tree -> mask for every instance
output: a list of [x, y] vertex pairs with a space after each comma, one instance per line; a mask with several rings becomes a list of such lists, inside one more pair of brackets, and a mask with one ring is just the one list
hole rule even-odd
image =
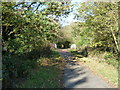
[[[53, 9], [54, 4], [53, 2], [49, 3], [45, 2], [44, 3], [40, 2], [34, 2], [28, 3], [24, 2], [20, 3], [10, 2], [3, 2], [2, 5], [2, 30], [2, 35], [3, 53], [3, 57], [2, 55], [3, 63], [2, 67], [3, 77], [3, 81], [4, 87], [10, 87], [11, 81], [13, 78], [22, 77], [27, 75], [30, 69], [36, 66], [37, 58], [43, 56], [49, 56], [51, 51], [49, 45], [50, 42], [57, 42], [57, 39], [59, 39], [58, 29], [59, 31], [60, 27], [59, 23], [54, 20], [54, 18], [47, 17], [50, 15], [48, 14], [53, 15], [59, 16], [65, 13], [66, 10], [62, 4], [56, 3], [56, 5], [54, 5], [57, 7], [56, 10], [62, 10], [59, 12], [52, 13], [55, 9], [55, 7]], [[48, 8], [43, 8], [43, 10], [39, 10], [40, 5], [41, 6], [45, 6]], [[37, 8], [34, 8], [33, 4], [34, 5], [38, 5]], [[60, 6], [58, 7], [57, 6], [58, 4]], [[63, 7], [63, 8], [58, 8], [61, 7]]]
[[105, 2], [107, 3], [99, 2], [96, 2], [92, 3], [82, 3], [80, 8], [78, 10], [79, 12], [78, 17], [83, 18], [83, 19], [85, 22], [86, 26], [90, 29], [90, 33], [94, 36], [91, 37], [93, 38], [92, 42], [92, 46], [94, 46], [98, 47], [98, 46], [105, 50], [109, 48], [110, 49], [118, 50], [117, 49], [117, 43], [115, 42], [118, 42], [118, 22], [117, 24], [118, 20], [118, 16], [117, 11], [118, 13], [118, 8], [115, 4], [109, 3]]

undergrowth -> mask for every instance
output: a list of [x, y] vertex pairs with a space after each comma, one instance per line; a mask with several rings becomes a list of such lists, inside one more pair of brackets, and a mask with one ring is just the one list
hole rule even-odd
[[28, 79], [21, 83], [22, 84], [17, 85], [18, 88], [58, 88], [63, 87], [62, 82], [61, 75], [63, 68], [63, 59], [59, 54], [57, 51], [52, 51], [51, 55], [48, 57], [41, 57], [38, 59], [37, 60], [38, 67], [32, 70], [31, 71], [30, 75], [29, 75]]

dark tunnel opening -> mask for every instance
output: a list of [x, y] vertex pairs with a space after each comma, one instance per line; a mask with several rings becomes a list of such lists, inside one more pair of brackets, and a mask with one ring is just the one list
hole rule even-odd
[[65, 49], [70, 48], [70, 46], [71, 42], [69, 41], [65, 41], [61, 42], [58, 42], [57, 44], [57, 48], [61, 49]]

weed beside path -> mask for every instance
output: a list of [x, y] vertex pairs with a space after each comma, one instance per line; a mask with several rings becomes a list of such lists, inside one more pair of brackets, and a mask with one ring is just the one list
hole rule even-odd
[[82, 54], [81, 54], [76, 51], [75, 53], [75, 51], [71, 53], [75, 56], [76, 60], [80, 63], [79, 64], [88, 68], [95, 74], [100, 77], [108, 83], [113, 87], [117, 88], [118, 86], [118, 72], [117, 68], [116, 68], [112, 65], [105, 63], [107, 62], [102, 62], [103, 58], [102, 56], [100, 57], [101, 56], [97, 57], [99, 56], [93, 56], [83, 57]]
[[59, 54], [57, 51], [54, 51], [49, 58], [41, 58], [38, 60], [38, 64], [39, 64], [37, 68], [32, 70], [30, 75], [29, 75], [28, 79], [21, 83], [22, 84], [17, 85], [18, 88], [59, 88], [63, 87], [62, 84], [62, 78], [61, 78], [64, 62], [63, 64], [63, 59]]
[[65, 59], [66, 64], [64, 70], [64, 78], [63, 76], [64, 80], [64, 87], [67, 88], [111, 88], [111, 86], [99, 77], [98, 76], [93, 74], [89, 69], [79, 64], [78, 63], [75, 57], [68, 52], [68, 50], [64, 49], [63, 49], [59, 51], [60, 53]]

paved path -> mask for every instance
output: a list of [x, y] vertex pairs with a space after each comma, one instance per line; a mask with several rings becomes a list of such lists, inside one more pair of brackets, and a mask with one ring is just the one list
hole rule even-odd
[[61, 55], [65, 58], [66, 62], [66, 65], [64, 71], [64, 87], [67, 88], [113, 88], [110, 86], [104, 81], [99, 77], [95, 75], [88, 69], [78, 64], [77, 63], [74, 59], [73, 55], [72, 57], [71, 54], [66, 51], [68, 50], [62, 49], [64, 50], [59, 50]]

